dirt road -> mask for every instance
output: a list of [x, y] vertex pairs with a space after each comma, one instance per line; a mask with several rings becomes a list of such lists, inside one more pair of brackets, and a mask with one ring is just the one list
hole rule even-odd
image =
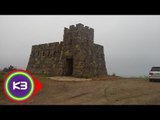
[[[103, 77], [103, 80], [99, 79], [94, 79], [93, 81], [87, 80], [89, 81], [67, 81], [69, 82], [55, 81], [55, 80], [43, 77], [38, 77], [39, 81], [43, 84], [43, 87], [37, 94], [24, 104], [45, 105], [138, 105], [155, 105], [159, 104], [160, 106], [160, 82], [150, 82], [146, 79], [128, 79], [120, 78], [110, 79], [106, 79], [106, 81]], [[16, 103], [11, 103], [1, 92], [0, 100], [0, 104], [14, 104]]]

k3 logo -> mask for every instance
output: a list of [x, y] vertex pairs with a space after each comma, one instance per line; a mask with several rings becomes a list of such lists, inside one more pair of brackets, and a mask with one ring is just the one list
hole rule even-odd
[[[17, 90], [15, 89], [22, 90], [26, 90], [27, 88], [27, 82], [24, 81], [18, 82], [13, 81], [13, 90]], [[19, 84], [20, 86], [21, 87], [18, 86]]]
[[3, 90], [7, 98], [9, 98], [11, 101], [16, 102], [24, 102], [30, 98], [34, 95], [42, 88], [42, 84], [30, 73], [24, 70], [14, 70], [12, 71], [6, 75], [6, 76], [3, 83]]

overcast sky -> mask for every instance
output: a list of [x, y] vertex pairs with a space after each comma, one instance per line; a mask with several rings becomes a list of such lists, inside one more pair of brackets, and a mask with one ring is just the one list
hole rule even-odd
[[108, 15], [99, 16], [84, 15], [75, 16], [68, 15], [64, 16], [60, 15], [15, 15], [0, 15], [0, 70], [7, 66], [12, 65], [18, 68], [26, 69], [28, 62], [31, 50], [31, 46], [36, 44], [40, 44], [54, 42], [59, 42], [63, 40], [63, 33], [64, 27], [69, 27], [70, 25], [74, 25], [78, 23], [81, 23], [94, 29], [94, 43], [100, 44], [104, 46], [105, 60], [108, 73], [111, 74], [115, 73], [116, 75], [125, 76], [142, 76], [147, 75], [151, 67], [156, 65], [160, 66], [160, 16], [146, 15]]

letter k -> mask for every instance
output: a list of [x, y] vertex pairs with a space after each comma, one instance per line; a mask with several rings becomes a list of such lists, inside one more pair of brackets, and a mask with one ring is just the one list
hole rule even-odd
[[14, 80], [13, 85], [13, 90], [17, 89], [20, 90], [20, 87], [16, 86], [20, 84], [20, 82], [18, 82], [16, 83]]

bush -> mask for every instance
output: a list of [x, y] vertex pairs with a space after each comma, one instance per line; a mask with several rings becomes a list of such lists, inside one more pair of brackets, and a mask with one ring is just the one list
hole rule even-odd
[[113, 72], [112, 76], [116, 76], [115, 72], [114, 74]]
[[16, 69], [14, 66], [10, 65], [8, 68], [6, 67], [3, 68], [3, 70], [0, 70], [0, 81], [2, 81], [5, 75], [9, 72]]
[[16, 69], [14, 66], [11, 65], [7, 68], [6, 66], [2, 71], [5, 72], [9, 72]]

